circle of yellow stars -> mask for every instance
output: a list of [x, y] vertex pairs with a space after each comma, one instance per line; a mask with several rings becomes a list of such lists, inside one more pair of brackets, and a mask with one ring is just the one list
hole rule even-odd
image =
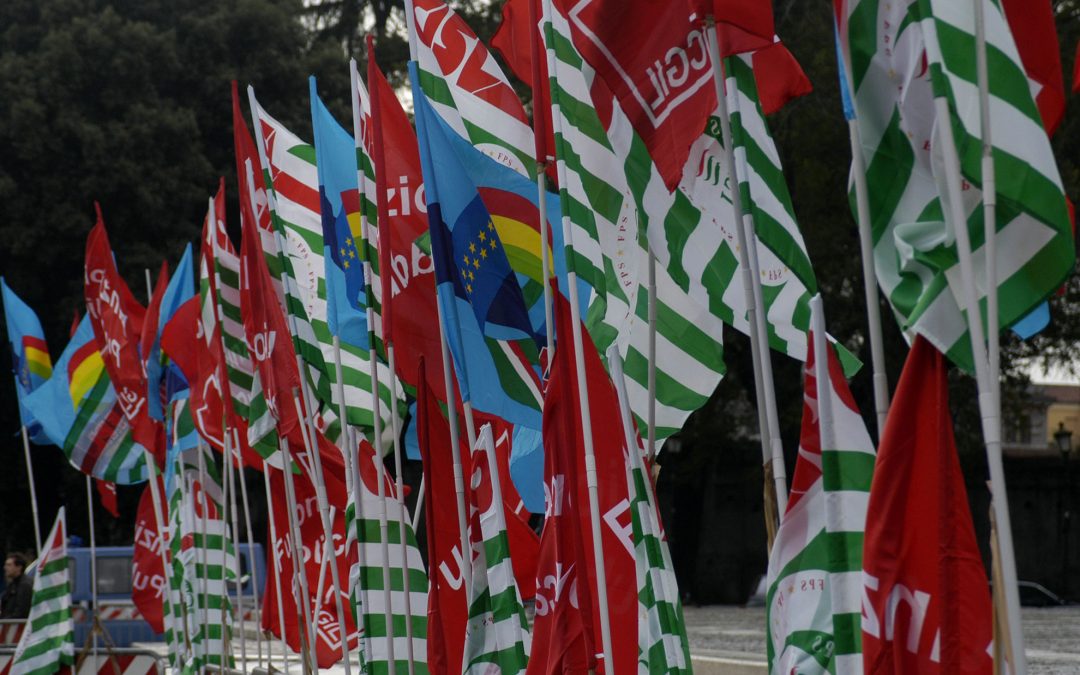
[[498, 238], [493, 221], [489, 220], [485, 229], [479, 229], [476, 240], [467, 243], [468, 252], [462, 256], [462, 264], [460, 268], [460, 273], [467, 292], [470, 296], [473, 291], [473, 286], [476, 272], [480, 270], [481, 266], [489, 257], [489, 249], [494, 252], [498, 246]]

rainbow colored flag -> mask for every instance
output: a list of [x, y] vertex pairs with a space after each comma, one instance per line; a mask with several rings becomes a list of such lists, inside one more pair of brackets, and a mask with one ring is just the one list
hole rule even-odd
[[11, 348], [21, 423], [26, 429], [30, 440], [38, 444], [46, 444], [50, 440], [43, 434], [41, 425], [24, 403], [24, 397], [42, 385], [52, 375], [52, 365], [41, 324], [34, 311], [14, 293], [0, 276], [0, 282], [9, 343]]

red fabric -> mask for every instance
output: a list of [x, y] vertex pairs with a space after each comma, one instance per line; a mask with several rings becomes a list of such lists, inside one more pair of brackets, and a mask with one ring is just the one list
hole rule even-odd
[[116, 487], [115, 483], [95, 478], [95, 486], [99, 496], [103, 508], [114, 518], [119, 518], [120, 514], [118, 508]]
[[547, 175], [556, 183], [554, 141], [546, 54], [539, 26], [541, 12], [538, 6], [538, 0], [510, 0], [503, 5], [501, 23], [491, 40], [491, 45], [500, 52], [513, 73], [533, 90], [532, 111], [534, 123], [535, 155], [548, 161]]
[[954, 441], [948, 403], [945, 359], [923, 337], [916, 337], [899, 382], [880, 443], [868, 505], [863, 558], [864, 593], [862, 627], [865, 672], [869, 674], [916, 673], [989, 674], [993, 667], [988, 650], [992, 637], [992, 609], [986, 573], [978, 549]]
[[[164, 633], [163, 614], [163, 605], [167, 588], [167, 581], [162, 567], [161, 548], [165, 545], [153, 505], [152, 492], [148, 483], [140, 499], [136, 516], [135, 527], [134, 548], [132, 562], [132, 599], [140, 614], [156, 633]], [[164, 487], [159, 476], [154, 478], [158, 481], [160, 495], [164, 495]]]
[[1035, 101], [1048, 136], [1053, 134], [1063, 117], [1065, 106], [1064, 80], [1053, 10], [1051, 0], [1003, 0], [1002, 7], [1017, 47], [1027, 77], [1040, 85]]
[[[705, 28], [701, 21], [708, 8], [697, 7], [697, 12], [685, 3], [674, 3], [664, 11], [657, 11], [656, 0], [598, 0], [588, 3], [571, 0], [555, 0], [564, 15], [569, 17], [575, 45], [619, 101], [634, 128], [645, 144], [669, 190], [674, 190], [678, 184], [692, 144], [697, 139], [717, 104]], [[724, 52], [768, 45], [773, 39], [771, 9], [766, 1], [727, 0], [716, 15], [729, 18], [739, 29], [739, 36], [752, 35], [759, 39], [721, 39]]]
[[530, 515], [513, 482], [509, 465], [512, 441], [513, 425], [498, 417], [474, 413], [476, 425], [491, 424], [495, 443], [495, 456], [497, 464], [514, 574], [523, 600], [532, 599], [536, 593], [536, 575], [540, 544], [539, 537], [529, 524]]
[[764, 113], [768, 115], [780, 110], [789, 100], [811, 93], [812, 85], [798, 62], [782, 42], [774, 43], [753, 53], [753, 67], [761, 105]]
[[766, 47], [773, 42], [774, 19], [770, 0], [689, 0], [688, 4], [700, 19], [710, 14], [715, 19], [720, 32], [720, 47], [722, 56], [753, 51]]
[[[296, 512], [304, 560], [303, 568], [311, 595], [308, 599], [310, 612], [315, 612], [316, 597], [322, 596], [321, 608], [316, 620], [316, 660], [320, 668], [328, 668], [341, 659], [340, 634], [331, 574], [327, 570], [321, 590], [316, 588], [325, 545], [325, 537], [315, 489], [306, 471], [294, 477], [297, 507]], [[296, 603], [300, 593], [288, 537], [289, 520], [283, 472], [275, 470], [271, 474], [272, 502], [277, 538], [268, 537], [273, 543], [268, 552], [268, 576], [262, 610], [262, 627], [280, 638], [283, 634], [278, 620], [276, 575], [280, 573], [285, 624], [284, 631], [286, 641], [292, 650], [300, 652], [303, 606]], [[340, 583], [348, 584], [350, 566], [357, 561], [356, 549], [346, 550], [345, 510], [347, 497], [344, 480], [344, 468], [341, 454], [320, 435], [319, 441], [328, 501], [334, 509], [333, 532]], [[353, 616], [345, 604], [346, 626], [350, 651], [357, 649], [359, 637]], [[290, 445], [297, 464], [309, 468], [310, 463], [303, 451]]]
[[394, 345], [397, 375], [412, 387], [417, 386], [418, 366], [422, 357], [427, 366], [427, 384], [431, 393], [444, 403], [447, 399], [443, 374], [439, 332], [433, 328], [438, 322], [433, 261], [413, 243], [429, 230], [419, 153], [416, 135], [395, 94], [372, 58], [368, 70], [372, 116], [365, 121], [363, 131], [364, 141], [376, 165], [377, 184], [376, 189], [380, 225], [376, 234], [380, 260], [380, 288], [383, 311], [383, 325]]
[[241, 288], [240, 293], [244, 327], [252, 363], [259, 375], [269, 410], [278, 421], [278, 432], [283, 435], [293, 434], [298, 438], [298, 420], [293, 399], [293, 390], [299, 387], [300, 383], [290, 332], [282, 309], [276, 298], [276, 292], [268, 270], [261, 246], [260, 236], [256, 229], [256, 222], [249, 209], [248, 217], [243, 218], [240, 263]]
[[422, 457], [428, 505], [426, 520], [429, 574], [427, 655], [429, 671], [433, 673], [450, 673], [461, 667], [468, 611], [465, 589], [460, 529], [457, 517], [458, 509], [448, 424], [428, 390], [422, 359], [418, 371], [417, 408], [418, 442]]
[[[601, 639], [598, 606], [594, 595], [596, 561], [593, 554], [589, 495], [587, 484], [569, 304], [563, 296], [556, 294], [557, 349], [544, 412], [545, 469], [548, 493], [557, 508], [574, 517], [577, 536], [577, 559], [564, 562], [571, 549], [554, 544], [549, 540], [565, 536], [560, 513], [550, 519], [561, 532], [551, 535], [545, 522], [538, 567], [537, 616], [536, 634], [540, 633], [540, 606], [551, 602], [557, 564], [565, 574], [571, 564], [585, 571], [584, 582], [577, 585], [578, 599], [586, 586], [590, 596], [588, 615], [554, 620], [554, 626], [545, 626], [547, 641], [559, 632], [575, 630], [577, 620], [592, 627], [588, 648], [600, 653]], [[588, 333], [582, 329], [584, 360], [590, 412], [593, 425], [593, 446], [599, 480], [598, 491], [603, 556], [601, 562], [605, 570], [614, 664], [597, 664], [597, 672], [622, 673], [635, 671], [638, 652], [637, 580], [631, 533], [624, 434], [609, 432], [612, 424], [616, 429], [620, 416], [617, 395]], [[543, 670], [533, 670], [531, 662], [529, 672], [562, 672], [549, 661]], [[554, 612], [570, 612], [567, 607], [556, 600]], [[559, 644], [570, 644], [574, 633], [557, 639]], [[572, 653], [565, 655], [577, 663], [581, 659]]]
[[149, 416], [147, 409], [147, 382], [138, 347], [146, 310], [134, 297], [123, 279], [118, 273], [99, 205], [95, 203], [97, 221], [87, 240], [84, 285], [84, 295], [96, 342], [124, 415], [131, 425], [133, 439], [153, 454], [159, 466], [164, 464], [164, 426]]

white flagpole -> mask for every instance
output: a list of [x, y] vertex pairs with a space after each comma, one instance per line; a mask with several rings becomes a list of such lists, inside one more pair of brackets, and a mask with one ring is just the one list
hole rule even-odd
[[[263, 668], [261, 616], [261, 608], [259, 588], [259, 578], [254, 558], [254, 542], [247, 486], [244, 478], [242, 469], [238, 469], [238, 475], [248, 546], [248, 554], [251, 561], [250, 568], [250, 574], [253, 593], [252, 599], [254, 607], [254, 619], [256, 626], [256, 637], [257, 659], [258, 667]], [[234, 447], [239, 447], [238, 433], [234, 428]]]
[[[302, 640], [306, 632], [305, 648], [306, 654], [302, 654], [303, 668], [310, 669], [317, 661], [315, 647], [317, 635], [311, 614], [310, 592], [308, 586], [306, 566], [304, 560], [304, 550], [298, 521], [292, 457], [287, 437], [282, 436], [280, 440], [282, 451], [284, 455], [283, 469], [287, 505], [289, 517], [290, 546], [292, 555], [291, 562], [293, 570], [294, 582], [299, 584], [299, 596], [297, 602], [301, 607], [304, 627], [300, 632]], [[284, 634], [284, 623], [281, 628]]]
[[[390, 372], [391, 416], [395, 462], [395, 486], [399, 508], [398, 518], [399, 530], [399, 540], [402, 564], [404, 603], [406, 622], [406, 638], [409, 675], [415, 675], [415, 657], [413, 643], [412, 611], [408, 559], [408, 543], [406, 539], [406, 528], [407, 510], [404, 496], [402, 450], [400, 439], [400, 423], [397, 405], [397, 383], [394, 346], [392, 342], [388, 342], [386, 346], [388, 357], [388, 367]], [[371, 357], [374, 362], [377, 355], [372, 344]]]
[[[998, 528], [1002, 573], [1004, 580], [1005, 607], [1001, 608], [1008, 620], [1009, 634], [1014, 662], [1014, 675], [1026, 675], [1027, 669], [1022, 630], [1015, 558], [1002, 457], [1000, 430], [1000, 414], [994, 394], [995, 388], [991, 381], [977, 292], [970, 240], [962, 198], [960, 165], [951, 126], [951, 115], [946, 97], [935, 97], [934, 104], [946, 173], [947, 201], [947, 217], [954, 232], [963, 288], [965, 306], [975, 368], [982, 425], [991, 482], [992, 503]], [[996, 333], [996, 326], [991, 326], [991, 331]]]
[[[232, 457], [234, 448], [230, 442], [230, 434], [228, 410], [232, 404], [231, 383], [229, 379], [228, 364], [223, 363], [223, 380], [221, 387], [223, 396], [222, 407], [223, 457], [225, 476], [225, 502], [222, 506], [224, 511], [229, 515], [221, 520], [231, 520], [232, 532], [232, 539], [234, 543], [234, 580], [237, 608], [230, 616], [234, 634], [236, 625], [240, 625], [241, 668], [246, 671], [247, 665], [246, 639], [242, 636], [243, 624], [243, 601], [238, 543], [239, 520], [235, 495], [234, 475]], [[217, 261], [220, 257], [218, 236], [219, 232], [213, 197], [208, 197], [207, 219], [213, 260], [206, 261], [208, 273], [212, 270], [214, 282], [214, 293], [210, 300], [213, 306], [217, 323], [219, 341], [223, 356], [227, 353], [224, 341], [224, 316], [219, 296], [221, 284]], [[225, 537], [222, 544], [223, 562], [225, 562], [229, 537]], [[228, 664], [223, 659], [223, 667]]]
[[[335, 547], [333, 545], [333, 530], [321, 461], [321, 452], [315, 435], [316, 431], [308, 418], [306, 423], [298, 394], [294, 389], [293, 398], [298, 418], [301, 422], [301, 430], [314, 471], [313, 482], [316, 489], [316, 497], [322, 521], [324, 537], [330, 544], [329, 551], [332, 588], [334, 592], [340, 639], [340, 644], [344, 665], [345, 675], [351, 675], [351, 661], [349, 657], [347, 624], [342, 598], [342, 594]], [[315, 592], [322, 595], [321, 584]], [[309, 410], [313, 410], [309, 398]], [[301, 383], [304, 384], [304, 378], [301, 374]]]
[[[98, 603], [98, 594], [95, 523], [92, 493], [92, 480], [90, 474], [85, 474], [85, 482], [88, 512], [90, 555], [92, 610], [92, 620], [91, 633], [94, 633], [98, 625], [99, 610]], [[95, 634], [92, 638], [92, 647], [94, 667], [97, 667], [98, 646], [97, 645], [98, 639]]]
[[[264, 486], [266, 499], [270, 533], [270, 560], [274, 567], [274, 575], [278, 623], [281, 634], [281, 641], [284, 672], [288, 674], [289, 656], [290, 649], [287, 644], [281, 582], [280, 575], [282, 571], [279, 564], [277, 545], [277, 526], [272, 501], [273, 497], [269, 474], [271, 468], [269, 464], [264, 461], [263, 470]], [[272, 652], [268, 644], [268, 652]]]
[[738, 171], [732, 139], [727, 98], [723, 81], [718, 32], [712, 16], [707, 19], [707, 33], [720, 119], [723, 142], [730, 174], [734, 185], [730, 191], [736, 224], [750, 335], [751, 349], [755, 371], [755, 386], [759, 408], [759, 421], [764, 459], [767, 470], [771, 466], [775, 490], [776, 513], [779, 517], [787, 508], [787, 480], [777, 416], [763, 299], [757, 264], [756, 245], [752, 217], [743, 209]]
[[[596, 567], [595, 571], [602, 646], [605, 672], [610, 672], [614, 662], [605, 570], [598, 488], [598, 479], [593, 442], [593, 436], [588, 387], [586, 378], [581, 323], [581, 313], [577, 288], [577, 276], [571, 262], [568, 271], [567, 280], [570, 303], [575, 364], [584, 446], [584, 458], [588, 491], [592, 546]], [[553, 129], [557, 137], [562, 135], [560, 106], [553, 95], [551, 103]], [[573, 233], [570, 219], [564, 208], [562, 225], [565, 247], [573, 248]], [[549, 72], [553, 78], [558, 79], [558, 60], [549, 44], [546, 52]], [[556, 163], [560, 185], [565, 185], [567, 180], [565, 160], [557, 154]], [[544, 14], [547, 22], [553, 20], [552, 0], [544, 0]]]
[[[203, 572], [202, 577], [195, 576], [201, 588], [194, 591], [202, 597], [196, 613], [196, 626], [205, 626], [209, 625], [208, 606], [208, 591], [205, 576], [207, 568], [207, 559], [206, 546], [207, 534], [208, 498], [206, 488], [206, 478], [207, 474], [202, 441], [200, 438], [197, 449], [198, 479], [200, 489], [197, 495], [193, 489], [189, 491], [189, 496], [192, 500], [192, 516], [197, 521], [192, 528], [197, 527], [201, 540], [201, 544], [198, 548], [197, 552]], [[201, 656], [204, 664], [208, 662], [209, 657], [207, 640], [203, 639], [200, 644], [202, 652]], [[197, 517], [195, 507], [195, 499], [200, 496], [202, 500], [202, 518]]]
[[656, 276], [656, 259], [650, 247], [648, 255], [648, 365], [647, 378], [648, 398], [647, 421], [647, 455], [651, 460], [656, 454], [656, 344], [657, 297]]
[[36, 550], [37, 557], [41, 556], [41, 539], [38, 504], [36, 493], [28, 435], [25, 425], [21, 425], [21, 433], [31, 501]]
[[[456, 407], [453, 366], [446, 336], [442, 304], [437, 298], [437, 310], [444, 385], [447, 399], [449, 432], [451, 444], [459, 530], [461, 561], [466, 597], [470, 597], [471, 589], [471, 568], [472, 562], [467, 527], [467, 508], [465, 502], [464, 476], [460, 445], [460, 432]], [[418, 57], [417, 37], [413, 0], [405, 0], [407, 31], [411, 61], [417, 61]], [[472, 419], [470, 403], [463, 402], [463, 415], [466, 419], [467, 431]], [[546, 219], [541, 218], [542, 228], [546, 228]]]
[[[315, 487], [325, 536], [332, 540], [332, 526], [327, 517], [328, 510], [325, 486], [315, 430], [311, 417], [315, 411], [314, 398], [308, 386], [306, 368], [301, 354], [295, 354], [300, 383], [300, 392], [307, 407], [308, 415], [304, 415], [298, 396], [294, 396], [301, 430], [314, 470], [313, 483]], [[331, 577], [337, 599], [339, 627], [346, 675], [351, 675], [351, 664], [348, 654], [345, 618], [340, 599], [341, 589], [335, 550], [331, 548], [335, 559], [331, 565]], [[256, 143], [261, 163], [264, 168], [269, 166], [264, 139], [262, 135], [258, 113], [259, 107], [255, 97], [253, 87], [248, 86], [249, 105], [255, 129]], [[273, 214], [277, 213], [276, 190], [270, 184], [266, 190], [268, 204]], [[279, 259], [285, 256], [284, 238], [280, 230], [275, 224], [275, 237]], [[281, 281], [285, 298], [291, 293], [286, 270], [282, 264]], [[292, 337], [297, 336], [296, 321], [291, 312], [285, 312]], [[342, 425], [347, 425], [347, 420], [342, 420]]]
[[888, 380], [885, 366], [882, 328], [873, 248], [868, 190], [860, 132], [857, 119], [849, 119], [848, 124], [852, 158], [852, 172], [856, 195], [856, 205], [866, 308], [871, 350], [872, 374], [878, 439], [883, 432], [889, 406]]

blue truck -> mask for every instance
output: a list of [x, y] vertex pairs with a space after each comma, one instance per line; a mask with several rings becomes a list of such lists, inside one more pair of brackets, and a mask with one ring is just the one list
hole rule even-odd
[[[148, 642], [163, 641], [163, 636], [154, 632], [146, 621], [141, 617], [132, 600], [132, 591], [136, 583], [147, 583], [147, 579], [133, 579], [132, 562], [134, 550], [132, 546], [120, 547], [97, 547], [97, 581], [99, 617], [115, 646], [126, 647], [135, 642]], [[91, 553], [89, 548], [69, 547], [72, 596], [75, 618], [75, 643], [77, 647], [84, 643], [92, 624]], [[259, 598], [261, 602], [266, 581], [266, 559], [261, 545], [257, 544], [252, 548], [243, 543], [237, 548], [240, 559], [242, 604], [248, 617], [254, 612], [254, 577], [259, 581]], [[234, 585], [229, 584], [229, 592], [235, 606], [236, 593]]]

